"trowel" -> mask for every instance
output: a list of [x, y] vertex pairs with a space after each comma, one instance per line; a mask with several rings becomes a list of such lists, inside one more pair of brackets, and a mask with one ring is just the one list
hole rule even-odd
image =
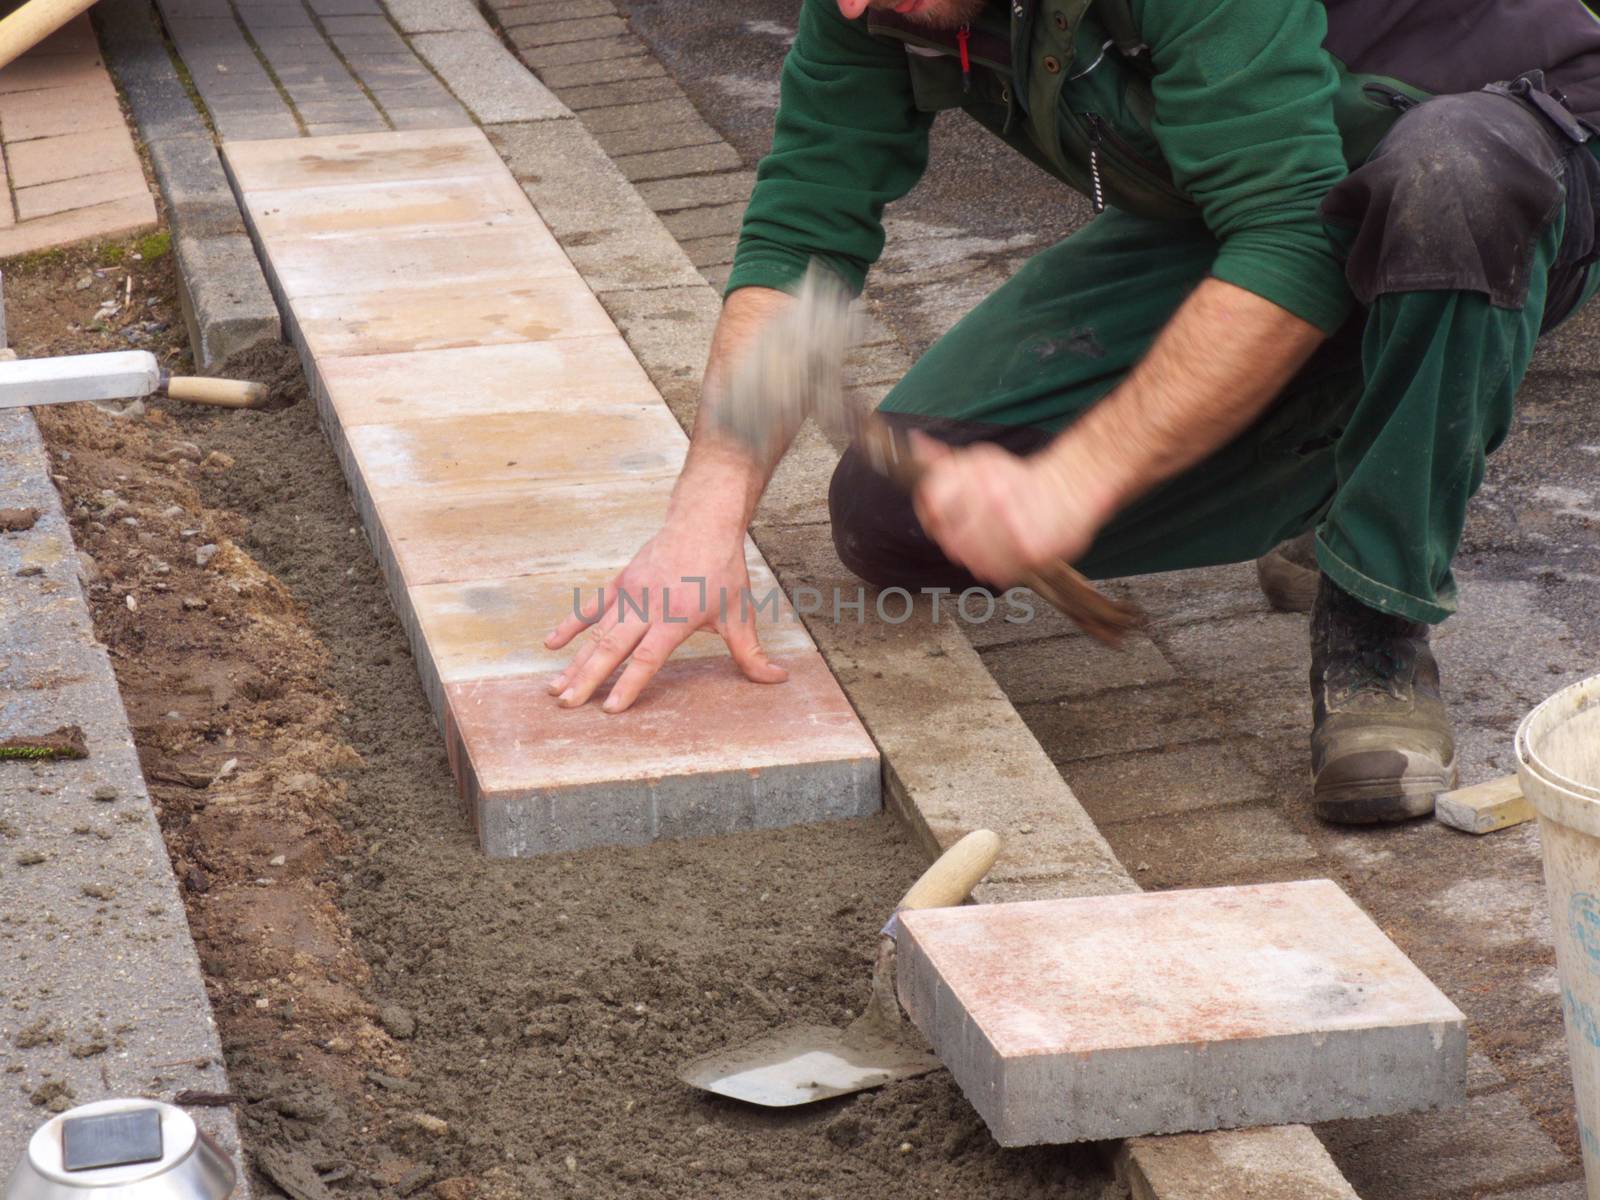
[[0, 410], [84, 401], [97, 402], [131, 400], [160, 393], [178, 400], [223, 407], [254, 408], [266, 402], [268, 390], [263, 384], [210, 377], [172, 376], [163, 369], [153, 353], [137, 350], [25, 359], [7, 358], [0, 360]]
[[[892, 916], [880, 936], [873, 974], [871, 998], [864, 1013], [844, 1029], [814, 1025], [792, 1026], [687, 1062], [678, 1072], [678, 1078], [691, 1086], [752, 1104], [768, 1107], [791, 1107], [857, 1092], [939, 1069], [940, 1061], [911, 1043], [893, 990], [896, 916]], [[1001, 846], [999, 837], [988, 829], [971, 832], [948, 849], [909, 889], [895, 911], [953, 906], [962, 903], [995, 862]]]

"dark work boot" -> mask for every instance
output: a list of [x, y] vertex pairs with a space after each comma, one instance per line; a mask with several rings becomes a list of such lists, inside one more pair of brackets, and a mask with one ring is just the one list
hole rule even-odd
[[1320, 573], [1315, 557], [1314, 533], [1308, 532], [1279, 545], [1256, 561], [1259, 584], [1272, 609], [1284, 612], [1310, 612], [1316, 594]]
[[1392, 822], [1426, 815], [1433, 810], [1435, 795], [1456, 785], [1455, 749], [1440, 691], [1438, 667], [1428, 644], [1429, 627], [1371, 609], [1338, 588], [1321, 576], [1311, 620], [1314, 726], [1311, 738], [1314, 810], [1321, 819], [1341, 824]]

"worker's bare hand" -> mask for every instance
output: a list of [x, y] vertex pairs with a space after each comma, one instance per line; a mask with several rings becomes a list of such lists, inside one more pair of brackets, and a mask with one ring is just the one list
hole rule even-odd
[[913, 430], [911, 438], [915, 454], [927, 470], [914, 495], [915, 510], [923, 526], [948, 557], [988, 584], [1003, 588], [1016, 584], [1025, 571], [1062, 558], [1070, 562], [1086, 552], [1098, 528], [1092, 512], [1054, 461], [1045, 456], [1021, 457], [986, 442], [956, 449]]
[[642, 548], [626, 568], [605, 589], [598, 605], [589, 597], [544, 640], [545, 647], [559, 650], [587, 627], [592, 633], [566, 668], [549, 682], [549, 689], [564, 707], [582, 706], [625, 659], [629, 663], [610, 690], [602, 706], [608, 714], [627, 709], [673, 652], [698, 629], [711, 627], [725, 639], [736, 664], [753, 682], [778, 683], [788, 678], [784, 668], [768, 660], [756, 634], [753, 605], [741, 603], [750, 588], [742, 535], [708, 553], [705, 532], [690, 522], [671, 522]]

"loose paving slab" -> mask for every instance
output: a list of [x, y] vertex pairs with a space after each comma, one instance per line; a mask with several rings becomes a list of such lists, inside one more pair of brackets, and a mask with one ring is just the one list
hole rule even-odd
[[109, 76], [99, 56], [88, 17], [82, 15], [0, 73], [0, 132], [8, 187], [0, 209], [0, 258], [92, 238], [122, 235], [155, 226], [156, 208]]
[[910, 912], [901, 915], [897, 985], [903, 1003], [1002, 1145], [1016, 1146], [1378, 1115], [1461, 1104], [1466, 1086], [1466, 1018], [1334, 883], [1321, 881]]
[[[404, 622], [482, 845], [492, 855], [523, 855], [862, 815], [879, 808], [878, 754], [802, 626], [781, 614], [774, 644], [792, 675], [782, 687], [751, 688], [717, 640], [703, 637], [626, 716], [610, 717], [593, 704], [569, 712], [556, 706], [544, 683], [562, 659], [537, 647], [539, 635], [571, 608], [575, 588], [605, 584], [659, 525], [687, 440], [603, 311], [482, 133], [474, 129], [224, 144], [224, 157]], [[753, 544], [748, 548], [754, 580], [772, 580]]]

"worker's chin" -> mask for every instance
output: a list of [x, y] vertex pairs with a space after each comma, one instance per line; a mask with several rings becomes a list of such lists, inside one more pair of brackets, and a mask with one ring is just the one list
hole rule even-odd
[[894, 12], [915, 24], [938, 29], [954, 29], [970, 22], [982, 8], [982, 0], [904, 0], [902, 4], [894, 5]]

